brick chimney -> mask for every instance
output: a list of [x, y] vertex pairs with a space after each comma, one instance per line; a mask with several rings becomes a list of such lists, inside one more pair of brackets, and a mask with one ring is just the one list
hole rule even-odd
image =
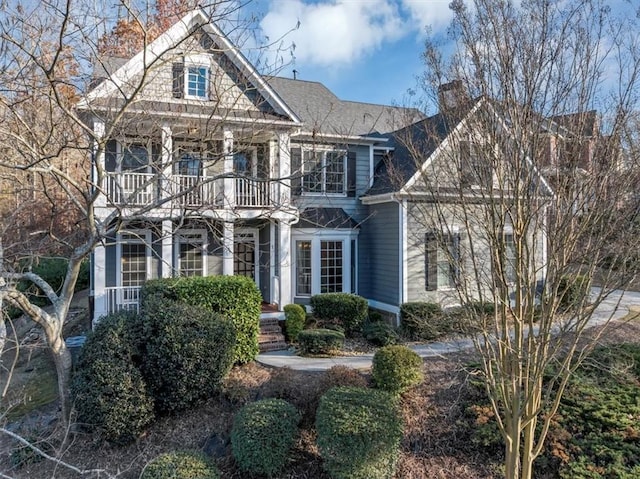
[[469, 98], [462, 81], [460, 80], [453, 80], [453, 81], [443, 84], [438, 87], [438, 98], [440, 111], [446, 111], [461, 106], [468, 102]]

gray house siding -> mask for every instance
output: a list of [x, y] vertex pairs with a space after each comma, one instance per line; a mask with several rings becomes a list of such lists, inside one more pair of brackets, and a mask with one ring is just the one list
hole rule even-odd
[[399, 247], [399, 205], [395, 202], [370, 205], [367, 218], [361, 225], [360, 244], [360, 279], [359, 290], [360, 294], [368, 299], [394, 306], [398, 305], [400, 300], [399, 281], [400, 268]]

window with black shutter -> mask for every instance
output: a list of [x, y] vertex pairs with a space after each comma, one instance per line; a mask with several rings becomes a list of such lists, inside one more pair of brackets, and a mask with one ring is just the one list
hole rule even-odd
[[456, 286], [459, 282], [460, 268], [460, 235], [457, 233], [446, 234], [448, 233], [437, 234], [433, 233], [427, 233], [425, 237], [425, 280], [426, 290], [433, 291], [443, 288], [451, 288]]
[[172, 67], [173, 91], [173, 98], [184, 98], [184, 63], [174, 63]]

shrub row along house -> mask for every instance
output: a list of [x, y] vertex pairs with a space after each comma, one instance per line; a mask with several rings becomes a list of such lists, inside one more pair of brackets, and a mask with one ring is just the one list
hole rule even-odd
[[[94, 320], [117, 309], [137, 307], [139, 289], [146, 279], [171, 276], [244, 275], [255, 279], [264, 301], [281, 308], [290, 303], [307, 304], [311, 295], [327, 292], [353, 292], [365, 297], [373, 307], [396, 314], [403, 302], [426, 300], [449, 304], [460, 301], [453, 291], [472, 270], [479, 281], [471, 290], [477, 296], [485, 285], [491, 288], [491, 244], [473, 229], [491, 190], [519, 191], [505, 184], [507, 176], [527, 183], [542, 203], [552, 192], [529, 160], [515, 166], [504, 160], [509, 122], [500, 116], [500, 106], [483, 98], [468, 99], [456, 81], [441, 88], [441, 112], [428, 118], [415, 109], [341, 101], [320, 83], [262, 75], [201, 10], [188, 14], [138, 54], [128, 60], [104, 59], [97, 69], [96, 84], [79, 106], [86, 114], [96, 136], [105, 140], [94, 156], [93, 176], [101, 192], [93, 212], [97, 220], [113, 222], [113, 233], [92, 255], [92, 288], [94, 299]], [[545, 276], [544, 230], [537, 221], [523, 232], [513, 232], [508, 216], [503, 218], [505, 281], [510, 281], [515, 266], [514, 233], [530, 236], [537, 252], [531, 280], [539, 283]], [[475, 218], [457, 208], [463, 198], [478, 206]], [[516, 173], [524, 165], [531, 174]], [[550, 125], [549, 135], [558, 135]]]

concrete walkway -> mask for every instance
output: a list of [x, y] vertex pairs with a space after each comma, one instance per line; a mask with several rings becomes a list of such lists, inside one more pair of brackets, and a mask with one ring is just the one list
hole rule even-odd
[[[339, 356], [327, 358], [310, 358], [298, 356], [291, 350], [285, 350], [266, 353], [258, 355], [257, 360], [261, 364], [274, 367], [287, 367], [295, 370], [312, 371], [325, 371], [336, 365], [345, 366], [356, 369], [368, 369], [372, 366], [373, 353], [354, 356]], [[640, 292], [622, 291], [615, 291], [602, 301], [593, 313], [589, 324], [593, 326], [601, 325], [610, 320], [620, 319], [628, 314], [631, 310], [640, 312]], [[423, 358], [440, 356], [449, 353], [462, 351], [472, 348], [473, 344], [471, 339], [460, 339], [451, 341], [435, 342], [409, 346]], [[591, 294], [595, 296], [600, 292], [595, 287]]]

